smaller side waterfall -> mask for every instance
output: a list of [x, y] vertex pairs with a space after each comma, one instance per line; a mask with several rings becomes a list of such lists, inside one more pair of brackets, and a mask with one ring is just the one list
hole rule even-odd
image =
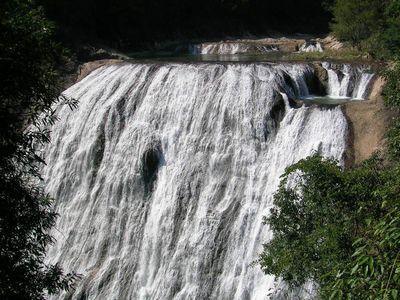
[[335, 64], [327, 62], [323, 62], [322, 67], [328, 72], [328, 96], [334, 98], [351, 98], [359, 100], [364, 100], [367, 96], [368, 89], [372, 81], [374, 75], [368, 67], [362, 66], [354, 67], [348, 64]]
[[312, 41], [310, 41], [305, 43], [300, 47], [299, 51], [302, 52], [323, 52], [323, 48], [320, 42]]
[[249, 53], [253, 53], [257, 54], [266, 53], [273, 51], [279, 51], [278, 47], [273, 45], [265, 45], [252, 43], [238, 42], [220, 42], [216, 43], [206, 43], [191, 45], [189, 48], [190, 54], [195, 55], [231, 55]]
[[363, 100], [366, 95], [371, 82], [374, 76], [374, 74], [372, 73], [363, 73], [359, 81], [357, 89], [354, 92], [356, 93], [353, 93], [353, 98], [361, 100]]

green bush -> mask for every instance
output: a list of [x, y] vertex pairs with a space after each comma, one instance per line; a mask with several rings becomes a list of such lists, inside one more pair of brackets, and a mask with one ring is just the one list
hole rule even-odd
[[376, 186], [373, 193], [380, 199], [380, 207], [375, 207], [375, 212], [379, 211], [379, 215], [368, 213], [365, 214], [365, 220], [361, 227], [362, 229], [353, 243], [355, 250], [351, 257], [352, 261], [349, 265], [339, 264], [335, 270], [336, 276], [324, 290], [325, 294], [333, 297], [347, 299], [399, 299], [400, 285], [400, 168], [398, 165], [381, 171], [381, 184]]
[[333, 15], [333, 20], [331, 27], [334, 34], [341, 40], [350, 42], [354, 46], [356, 46], [362, 50], [372, 54], [379, 59], [384, 59], [391, 58], [399, 52], [400, 46], [400, 0], [390, 0], [386, 1], [376, 0], [336, 0], [331, 7]]
[[333, 31], [339, 39], [349, 41], [353, 44], [356, 45], [363, 41], [368, 39], [376, 32], [380, 30], [383, 20], [382, 21], [383, 9], [383, 1], [379, 0], [337, 0], [333, 7], [333, 16], [334, 14], [333, 22], [331, 26]]
[[[310, 279], [317, 280], [333, 267], [332, 263], [347, 258], [351, 250], [351, 240], [344, 224], [345, 219], [336, 218], [339, 212], [338, 205], [342, 197], [342, 188], [344, 184], [344, 179], [340, 170], [337, 166], [335, 161], [322, 161], [319, 156], [313, 156], [288, 168], [282, 179], [279, 190], [274, 197], [274, 207], [265, 221], [270, 227], [275, 237], [264, 247], [264, 251], [261, 257], [261, 264], [266, 274], [273, 274], [280, 277], [292, 286], [300, 286]], [[291, 188], [286, 187], [297, 172], [302, 174], [301, 178], [296, 175], [298, 181], [295, 187]], [[343, 248], [347, 248], [345, 252], [341, 252]]]
[[[273, 233], [273, 239], [264, 246], [264, 250], [260, 257], [260, 263], [264, 272], [282, 278], [291, 288], [298, 287], [311, 280], [318, 284], [320, 296], [324, 299], [389, 299], [397, 293], [399, 276], [398, 271], [398, 260], [400, 223], [399, 218], [400, 171], [398, 167], [386, 168], [379, 157], [375, 156], [358, 167], [350, 170], [342, 170], [335, 161], [314, 155], [288, 168], [283, 176], [279, 189], [274, 197], [274, 207], [265, 221], [270, 227]], [[393, 273], [389, 278], [388, 271], [393, 269]]]
[[398, 207], [395, 207], [380, 220], [367, 219], [366, 224], [368, 227], [363, 236], [356, 240], [353, 245], [356, 249], [352, 255], [352, 262], [346, 266], [342, 265], [337, 271], [335, 280], [332, 281], [329, 287], [325, 289], [326, 296], [331, 298], [354, 299], [369, 299], [373, 300], [384, 299], [398, 299], [400, 291], [400, 211]]
[[384, 17], [386, 21], [385, 24], [385, 29], [383, 33], [383, 39], [385, 46], [392, 55], [395, 55], [399, 53], [400, 45], [400, 0], [392, 0], [387, 3]]
[[391, 158], [398, 161], [400, 160], [400, 120], [397, 120], [392, 126], [387, 133], [388, 147], [388, 152]]
[[49, 140], [48, 131], [43, 130], [43, 125], [54, 122], [53, 106], [59, 98], [60, 86], [56, 66], [60, 59], [58, 44], [53, 41], [52, 26], [43, 16], [43, 11], [32, 6], [32, 2], [27, 0], [8, 0], [0, 2], [0, 116], [3, 125], [0, 131], [0, 299], [44, 299], [47, 294], [53, 294], [70, 287], [75, 278], [75, 274], [64, 274], [59, 265], [49, 265], [44, 262], [46, 248], [53, 240], [48, 231], [54, 226], [57, 215], [52, 209], [52, 200], [38, 184], [40, 180], [40, 169], [44, 161], [36, 155], [34, 144], [43, 144]]
[[395, 108], [400, 108], [400, 59], [396, 59], [398, 60], [394, 61], [392, 66], [387, 69], [384, 73], [384, 75], [386, 82], [383, 92], [384, 99], [387, 106]]

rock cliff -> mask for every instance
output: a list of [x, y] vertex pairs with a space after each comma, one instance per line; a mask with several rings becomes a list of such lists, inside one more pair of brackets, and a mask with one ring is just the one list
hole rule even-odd
[[343, 112], [344, 112], [348, 121], [349, 129], [347, 156], [346, 166], [357, 165], [377, 151], [382, 150], [385, 146], [385, 134], [391, 122], [395, 115], [395, 112], [385, 107], [382, 95], [382, 90], [384, 86], [385, 82], [382, 77], [378, 77], [373, 84], [370, 95], [368, 100], [356, 102], [349, 102], [342, 105]]

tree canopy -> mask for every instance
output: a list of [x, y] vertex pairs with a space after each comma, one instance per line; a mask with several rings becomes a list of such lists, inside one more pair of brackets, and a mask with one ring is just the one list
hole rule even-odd
[[[265, 273], [272, 274], [281, 278], [292, 287], [300, 287], [310, 280], [319, 285], [319, 293], [322, 299], [397, 299], [400, 283], [400, 262], [399, 258], [400, 240], [400, 168], [398, 164], [389, 168], [385, 167], [381, 159], [374, 157], [357, 168], [345, 171], [338, 166], [337, 162], [314, 155], [288, 168], [281, 182], [280, 187], [274, 198], [274, 207], [265, 221], [274, 233], [273, 239], [265, 245], [259, 261]], [[293, 182], [293, 176], [298, 179]]]
[[397, 53], [400, 47], [400, 0], [393, 0], [336, 0], [331, 6], [333, 17], [331, 28], [336, 36], [341, 40], [348, 41], [355, 45], [373, 54], [378, 58], [387, 58]]
[[58, 265], [45, 265], [44, 260], [46, 248], [52, 241], [49, 231], [54, 225], [57, 216], [51, 209], [52, 200], [44, 192], [40, 185], [40, 167], [44, 163], [40, 157], [35, 154], [35, 144], [48, 142], [48, 133], [42, 126], [54, 121], [52, 106], [59, 98], [60, 87], [56, 66], [60, 59], [60, 48], [53, 40], [52, 25], [44, 18], [42, 9], [35, 8], [29, 0], [7, 0], [0, 3], [0, 117], [2, 124], [0, 136], [0, 299], [44, 299], [45, 295], [70, 287], [75, 277], [74, 273], [65, 275]]

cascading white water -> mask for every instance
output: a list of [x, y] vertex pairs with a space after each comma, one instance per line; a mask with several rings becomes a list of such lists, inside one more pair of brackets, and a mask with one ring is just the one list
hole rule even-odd
[[301, 52], [323, 52], [323, 48], [320, 42], [316, 42], [312, 41], [311, 42], [307, 42], [302, 45], [299, 50]]
[[265, 45], [253, 43], [237, 42], [219, 42], [217, 43], [209, 43], [199, 44], [191, 46], [190, 50], [191, 54], [196, 55], [230, 55], [250, 53], [258, 53], [258, 54], [271, 52], [272, 51], [279, 51], [278, 47], [271, 45]]
[[368, 92], [368, 87], [374, 76], [374, 74], [372, 73], [362, 73], [356, 89], [354, 89], [353, 96], [353, 98], [360, 100], [363, 100], [366, 96], [367, 90]]
[[325, 62], [321, 64], [328, 74], [328, 81], [329, 87], [328, 92], [328, 96], [335, 98], [352, 98], [360, 100], [363, 100], [367, 93], [368, 88], [374, 76], [374, 74], [369, 70], [365, 67], [353, 67], [347, 64], [341, 65], [337, 65]]
[[[291, 108], [286, 95], [308, 95], [306, 78], [312, 71], [307, 65], [233, 64], [122, 64], [100, 68], [66, 91], [64, 95], [80, 100], [79, 106], [74, 112], [63, 106], [58, 113], [60, 120], [52, 129], [52, 142], [45, 151], [47, 165], [43, 171], [47, 191], [57, 199], [56, 210], [61, 214], [53, 233], [57, 241], [48, 253], [49, 262], [58, 262], [67, 270], [74, 270], [84, 275], [73, 294], [58, 296], [75, 299], [268, 299], [268, 289], [276, 289], [273, 277], [265, 276], [254, 262], [271, 233], [261, 222], [272, 206], [272, 196], [279, 183], [279, 177], [287, 166], [317, 151], [324, 155], [342, 159], [347, 131], [346, 119], [339, 107], [328, 108], [310, 107]], [[294, 84], [287, 85], [288, 76]]]

